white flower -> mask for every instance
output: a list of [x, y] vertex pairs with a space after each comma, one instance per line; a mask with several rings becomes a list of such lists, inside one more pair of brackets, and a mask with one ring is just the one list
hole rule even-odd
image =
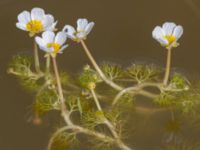
[[182, 35], [183, 33], [183, 27], [179, 25], [178, 26], [174, 23], [170, 22], [165, 22], [167, 23], [164, 23], [162, 27], [158, 26], [155, 27], [152, 33], [153, 38], [157, 40], [161, 45], [167, 47], [167, 48], [171, 47], [175, 47], [179, 45], [178, 44], [177, 42]]
[[63, 31], [66, 32], [67, 36], [71, 39], [75, 41], [85, 40], [92, 29], [95, 23], [93, 22], [88, 23], [88, 20], [86, 19], [78, 19], [77, 22], [77, 27], [76, 31], [75, 28], [69, 25], [64, 26]]
[[53, 16], [49, 14], [45, 14], [45, 11], [43, 9], [39, 8], [34, 8], [30, 11], [32, 12], [25, 11], [21, 12], [18, 16], [18, 22], [16, 23], [16, 27], [22, 30], [30, 32], [30, 36], [32, 36], [38, 33], [49, 30], [54, 30], [57, 23], [57, 22], [54, 21], [54, 17]]
[[55, 33], [51, 31], [46, 31], [42, 33], [42, 37], [38, 37], [38, 35], [35, 39], [36, 43], [39, 45], [40, 49], [44, 51], [53, 55], [54, 55], [58, 53], [62, 53], [64, 49], [69, 45], [65, 44], [67, 40], [67, 36], [66, 33], [62, 32], [58, 32], [55, 36]]

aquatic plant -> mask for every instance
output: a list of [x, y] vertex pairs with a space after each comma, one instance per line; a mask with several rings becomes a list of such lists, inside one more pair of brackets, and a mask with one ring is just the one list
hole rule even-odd
[[[33, 103], [33, 111], [35, 115], [34, 123], [39, 124], [42, 118], [51, 111], [55, 111], [60, 112], [60, 118], [57, 119], [63, 122], [52, 135], [46, 150], [60, 150], [68, 148], [74, 149], [78, 145], [83, 144], [82, 135], [91, 143], [90, 147], [94, 145], [94, 149], [114, 149], [118, 148], [124, 150], [128, 150], [135, 149], [134, 144], [132, 148], [124, 132], [127, 121], [128, 123], [127, 111], [139, 111], [148, 110], [154, 112], [168, 111], [171, 115], [171, 120], [167, 127], [168, 132], [174, 134], [180, 129], [175, 120], [175, 113], [178, 112], [182, 114], [193, 114], [198, 113], [198, 107], [200, 103], [200, 94], [198, 89], [195, 85], [191, 84], [185, 76], [177, 72], [170, 73], [171, 61], [171, 50], [179, 45], [177, 42], [183, 33], [183, 26], [178, 26], [174, 23], [164, 23], [162, 27], [157, 26], [153, 31], [152, 35], [159, 43], [167, 49], [168, 53], [167, 58], [167, 62], [165, 70], [154, 65], [140, 64], [132, 64], [130, 67], [124, 68], [115, 64], [104, 63], [103, 65], [99, 66], [92, 55], [85, 41], [94, 26], [94, 22], [88, 23], [88, 19], [77, 19], [77, 29], [69, 25], [65, 25], [63, 29], [56, 34], [55, 29], [56, 23], [52, 15], [45, 15], [44, 10], [40, 8], [33, 8], [31, 13], [24, 11], [18, 15], [18, 22], [16, 26], [21, 29], [29, 32], [34, 38], [34, 59], [25, 55], [20, 55], [14, 56], [10, 63], [8, 72], [16, 76], [22, 86], [35, 94], [35, 100]], [[61, 72], [57, 64], [58, 54], [62, 54], [67, 46], [67, 37], [79, 44], [80, 43], [92, 66], [86, 65], [80, 74], [75, 78], [66, 72]], [[143, 108], [136, 106], [133, 102], [141, 98], [140, 95], [152, 101], [154, 108]], [[40, 65], [38, 50], [38, 46], [45, 54], [43, 59], [46, 59], [45, 64]]]

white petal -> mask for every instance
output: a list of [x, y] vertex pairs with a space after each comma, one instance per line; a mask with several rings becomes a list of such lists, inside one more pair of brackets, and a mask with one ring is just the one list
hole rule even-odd
[[183, 27], [179, 25], [180, 26], [178, 26], [174, 29], [173, 34], [177, 39], [177, 40], [182, 36], [183, 32]]
[[46, 42], [44, 41], [45, 40], [40, 37], [36, 37], [35, 40], [37, 44], [41, 47], [45, 47], [46, 46]]
[[78, 19], [77, 22], [77, 30], [78, 32], [83, 31], [85, 31], [85, 29], [88, 24], [88, 23], [87, 19]]
[[86, 34], [89, 34], [93, 27], [94, 27], [95, 23], [94, 22], [90, 22], [86, 27], [85, 30]]
[[46, 47], [40, 46], [39, 46], [42, 51], [49, 53], [53, 52], [53, 49], [52, 48], [48, 48], [45, 46]]
[[54, 17], [51, 15], [45, 15], [43, 20], [42, 21], [45, 29], [49, 30], [51, 28], [54, 23]]
[[31, 19], [30, 12], [26, 11], [21, 12], [18, 16], [18, 20], [20, 24], [21, 23], [28, 24], [26, 23], [30, 22]]
[[38, 45], [39, 45], [40, 49], [46, 52], [51, 52], [52, 50], [51, 49], [46, 47], [47, 43], [44, 41], [45, 40], [40, 37], [36, 37], [35, 40]]
[[22, 30], [27, 31], [26, 26], [26, 24], [22, 23], [16, 23], [16, 27]]
[[169, 43], [167, 39], [163, 38], [158, 38], [157, 41], [162, 45], [168, 45]]
[[165, 34], [163, 30], [160, 26], [156, 26], [153, 31], [152, 34], [153, 38], [156, 39], [163, 38], [161, 37], [165, 36]]
[[65, 32], [70, 39], [75, 39], [76, 37], [75, 36], [75, 32], [76, 32], [74, 28], [75, 27], [69, 26], [71, 25], [68, 25], [64, 26], [64, 27], [62, 31]]
[[45, 13], [43, 9], [39, 8], [33, 8], [31, 11], [31, 19], [34, 20], [38, 20], [42, 21], [45, 15]]
[[59, 52], [60, 53], [62, 53], [64, 49], [65, 49], [69, 46], [67, 44], [63, 46], [62, 47]]
[[67, 38], [67, 36], [65, 32], [58, 32], [55, 38], [55, 43], [57, 43], [61, 45], [62, 45], [66, 42]]
[[175, 23], [167, 22], [165, 23], [164, 23], [162, 27], [166, 35], [172, 35], [173, 32], [176, 26], [176, 24]]
[[87, 34], [84, 32], [80, 32], [76, 34], [76, 35], [78, 39], [82, 39], [86, 38]]
[[42, 37], [44, 41], [44, 42], [49, 43], [55, 42], [54, 41], [55, 37], [55, 33], [51, 31], [45, 31], [44, 33], [43, 31]]
[[50, 26], [45, 29], [45, 30], [54, 31], [56, 30], [56, 26], [58, 22], [57, 20], [56, 22], [55, 22]]

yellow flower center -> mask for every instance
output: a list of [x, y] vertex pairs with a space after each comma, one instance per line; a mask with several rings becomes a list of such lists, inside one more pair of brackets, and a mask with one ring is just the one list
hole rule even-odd
[[165, 35], [164, 38], [167, 39], [167, 40], [169, 44], [167, 45], [170, 45], [174, 42], [176, 41], [176, 36], [170, 35]]
[[47, 46], [49, 48], [53, 48], [54, 52], [55, 53], [59, 52], [59, 51], [61, 47], [61, 45], [57, 43], [48, 43]]
[[32, 33], [38, 33], [42, 31], [43, 31], [44, 27], [43, 28], [43, 23], [41, 21], [37, 20], [31, 20], [26, 26], [27, 30], [31, 32]]

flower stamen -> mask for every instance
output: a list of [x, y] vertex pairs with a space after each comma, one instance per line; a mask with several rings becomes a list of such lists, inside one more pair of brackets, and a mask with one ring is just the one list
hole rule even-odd
[[37, 20], [31, 20], [26, 26], [27, 30], [32, 33], [37, 33], [41, 32], [44, 28], [44, 27], [41, 21]]
[[170, 45], [176, 41], [176, 36], [172, 35], [165, 35], [164, 38], [167, 39], [168, 43], [168, 45]]
[[53, 48], [53, 52], [56, 53], [58, 53], [61, 47], [61, 45], [57, 43], [48, 43], [47, 46], [49, 48]]

